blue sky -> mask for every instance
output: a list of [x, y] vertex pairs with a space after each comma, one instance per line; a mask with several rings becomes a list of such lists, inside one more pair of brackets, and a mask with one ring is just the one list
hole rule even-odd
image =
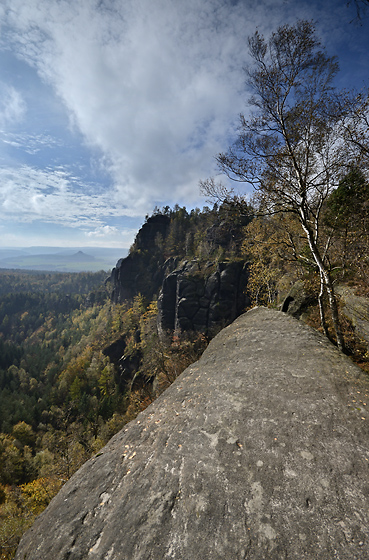
[[243, 68], [248, 64], [247, 37], [257, 29], [267, 35], [282, 23], [293, 23], [299, 18], [315, 20], [318, 33], [330, 54], [337, 54], [342, 68], [336, 82], [339, 87], [362, 87], [369, 84], [369, 14], [358, 24], [354, 5], [344, 0], [310, 1], [292, 0], [28, 0], [0, 0], [0, 246], [28, 246], [32, 245], [129, 247], [146, 214], [158, 206], [179, 204], [191, 208], [205, 204], [199, 193], [198, 181], [216, 174], [215, 155], [227, 147], [235, 132], [239, 112], [247, 113]]

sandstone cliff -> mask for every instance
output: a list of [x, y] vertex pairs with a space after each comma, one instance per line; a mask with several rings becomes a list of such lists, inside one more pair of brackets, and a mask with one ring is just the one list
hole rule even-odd
[[166, 392], [111, 440], [108, 445], [73, 476], [23, 538], [17, 551], [16, 560], [80, 560], [84, 559], [113, 560], [280, 560], [349, 560], [369, 558], [369, 507], [368, 378], [319, 334], [286, 314], [258, 307], [243, 315], [214, 338], [200, 360], [187, 369]]
[[110, 279], [112, 295], [111, 296], [113, 302], [118, 303], [131, 299], [139, 293], [150, 299], [159, 289], [164, 277], [166, 270], [163, 266], [164, 261], [163, 256], [160, 251], [155, 251], [155, 241], [158, 235], [165, 237], [168, 228], [171, 220], [165, 215], [157, 215], [149, 218], [146, 223], [142, 226], [136, 236], [135, 243], [135, 250], [130, 253], [127, 257], [119, 260], [113, 269]]
[[[236, 318], [250, 302], [246, 293], [248, 274], [248, 266], [244, 258], [239, 255], [236, 249], [236, 242], [249, 218], [232, 215], [226, 221], [220, 210], [203, 214], [188, 215], [184, 209], [180, 209], [170, 214], [155, 214], [147, 219], [138, 232], [130, 254], [125, 258], [118, 261], [109, 279], [112, 302], [119, 303], [132, 299], [139, 293], [149, 300], [158, 298], [158, 331], [162, 335], [167, 331], [200, 331], [211, 337], [217, 332]], [[200, 251], [203, 244], [206, 248], [205, 255]], [[193, 238], [198, 235], [197, 248]]]
[[199, 331], [205, 333], [211, 337], [222, 328], [234, 320], [250, 303], [245, 291], [247, 285], [248, 273], [247, 263], [240, 261], [215, 263], [207, 263], [201, 268], [197, 260], [188, 262], [186, 261], [165, 277], [158, 297], [158, 331], [161, 336], [167, 331]]

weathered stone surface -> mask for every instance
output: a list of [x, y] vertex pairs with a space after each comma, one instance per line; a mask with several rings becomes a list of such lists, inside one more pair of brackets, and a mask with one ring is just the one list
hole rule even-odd
[[367, 404], [369, 392], [368, 379], [349, 359], [339, 353], [327, 340], [304, 324], [283, 313], [259, 308], [244, 314], [214, 338], [200, 360], [188, 368], [165, 393], [111, 440], [108, 445], [74, 475], [22, 539], [15, 560], [166, 560], [356, 560], [369, 558], [369, 437]]

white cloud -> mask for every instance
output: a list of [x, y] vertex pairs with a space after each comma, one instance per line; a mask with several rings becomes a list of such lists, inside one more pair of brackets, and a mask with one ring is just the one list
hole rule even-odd
[[[0, 169], [0, 216], [13, 216], [28, 222], [40, 220], [82, 228], [84, 237], [104, 240], [114, 233], [104, 229], [113, 216], [142, 216], [157, 205], [175, 204], [201, 205], [197, 182], [216, 172], [214, 156], [227, 147], [245, 103], [243, 66], [247, 63], [247, 37], [257, 28], [267, 34], [282, 23], [295, 21], [297, 17], [316, 18], [324, 26], [325, 40], [347, 30], [347, 20], [338, 25], [331, 9], [338, 1], [317, 2], [304, 0], [207, 0], [2, 0], [0, 8], [1, 48], [10, 49], [35, 69], [67, 110], [72, 129], [80, 131], [91, 152], [95, 167], [107, 170], [113, 180], [104, 192], [73, 175], [64, 167], [53, 169], [53, 161], [48, 161], [42, 169], [28, 165], [30, 158], [22, 160], [23, 168]], [[42, 149], [47, 145], [56, 148], [48, 157], [64, 163], [54, 155], [61, 146], [45, 131], [32, 137], [32, 130], [5, 131], [1, 139], [7, 144], [4, 157], [14, 157], [16, 148], [38, 158], [37, 165], [41, 167]], [[19, 90], [11, 85], [3, 87], [3, 106], [0, 100], [0, 117], [7, 126], [27, 118], [26, 106]], [[343, 20], [346, 3], [342, 1], [337, 18]], [[43, 118], [47, 124], [47, 106]]]
[[112, 209], [110, 197], [105, 193], [94, 192], [92, 185], [85, 185], [67, 172], [59, 169], [55, 171], [34, 169], [28, 166], [24, 166], [16, 169], [6, 168], [0, 168], [0, 219], [7, 220], [14, 218], [20, 222], [42, 221], [77, 228], [103, 228], [106, 219], [124, 214], [124, 208]]
[[100, 226], [91, 231], [85, 231], [85, 237], [89, 239], [88, 244], [94, 243], [92, 244], [95, 246], [123, 247], [127, 248], [131, 245], [137, 233], [137, 228], [118, 228], [114, 226], [104, 225], [106, 226]]
[[0, 82], [0, 126], [5, 128], [19, 122], [24, 118], [26, 111], [26, 104], [20, 92], [18, 91], [12, 86]]
[[101, 237], [114, 236], [118, 233], [118, 229], [116, 227], [112, 226], [104, 225], [106, 226], [101, 226], [92, 231], [86, 232], [87, 237]]
[[13, 30], [9, 36], [16, 51], [38, 70], [43, 79], [50, 83], [69, 110], [71, 121], [83, 134], [88, 143], [101, 149], [105, 157], [105, 164], [114, 179], [116, 203], [129, 204], [132, 213], [139, 214], [151, 209], [154, 203], [194, 201], [198, 199], [198, 180], [207, 176], [214, 166], [213, 156], [225, 146], [244, 101], [242, 94], [244, 76], [242, 68], [246, 61], [246, 38], [264, 18], [270, 20], [272, 14], [279, 18], [278, 11], [284, 0], [276, 0], [257, 4], [252, 1], [196, 0], [180, 1], [160, 0], [122, 1], [72, 0], [7, 0], [10, 8], [7, 22]]

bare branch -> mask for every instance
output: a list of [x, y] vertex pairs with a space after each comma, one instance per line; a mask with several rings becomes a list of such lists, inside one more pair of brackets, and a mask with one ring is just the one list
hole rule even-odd
[[208, 197], [206, 202], [218, 203], [222, 203], [226, 200], [231, 199], [234, 195], [234, 189], [228, 188], [221, 182], [217, 182], [212, 177], [205, 180], [201, 180], [199, 183], [201, 195]]

